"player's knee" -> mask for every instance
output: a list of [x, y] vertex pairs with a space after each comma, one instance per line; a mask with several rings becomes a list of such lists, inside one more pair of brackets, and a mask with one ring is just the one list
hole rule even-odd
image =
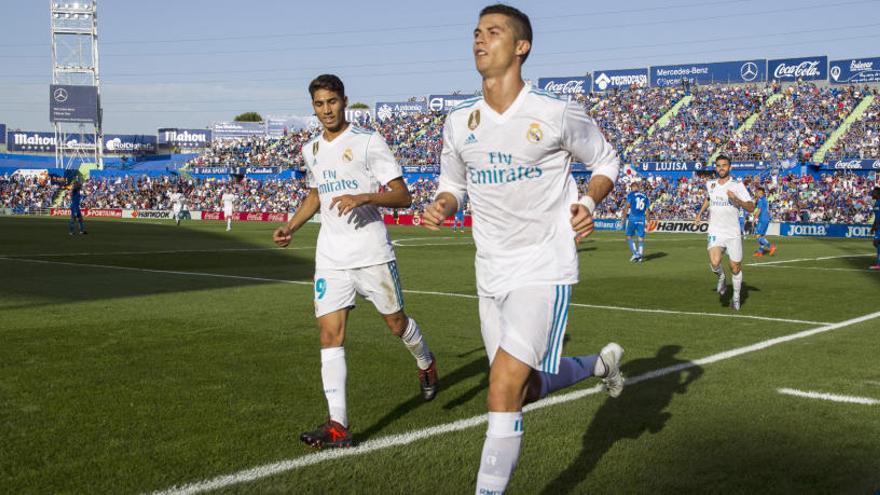
[[741, 264], [739, 263], [731, 263], [731, 272], [735, 275], [740, 273], [741, 271]]
[[387, 325], [392, 334], [398, 337], [401, 337], [405, 331], [408, 325], [408, 318], [402, 311], [392, 315], [383, 316]]
[[321, 322], [319, 325], [320, 340], [321, 346], [325, 348], [330, 347], [338, 347], [343, 345], [344, 339], [344, 324], [340, 322]]

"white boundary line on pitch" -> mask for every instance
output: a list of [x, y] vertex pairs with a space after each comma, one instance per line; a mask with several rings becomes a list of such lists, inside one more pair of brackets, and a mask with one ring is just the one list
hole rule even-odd
[[779, 394], [812, 399], [824, 400], [828, 401], [846, 403], [868, 405], [876, 405], [880, 404], [880, 400], [870, 398], [850, 396], [819, 392], [805, 391], [787, 388], [780, 388], [776, 390]]
[[[349, 449], [339, 449], [323, 451], [248, 469], [202, 481], [175, 486], [165, 490], [153, 492], [153, 495], [190, 495], [219, 489], [284, 473], [330, 460], [361, 455], [388, 448], [406, 445], [435, 436], [460, 431], [486, 423], [488, 416], [484, 414], [449, 423], [367, 441], [360, 445]], [[844, 321], [827, 325], [764, 341], [708, 356], [697, 360], [655, 370], [627, 379], [626, 384], [632, 385], [695, 367], [710, 364], [766, 349], [773, 346], [850, 326], [880, 317], [880, 311]], [[601, 384], [593, 387], [545, 399], [524, 407], [524, 413], [577, 400], [590, 395], [595, 395], [601, 391]]]
[[[405, 238], [393, 240], [392, 243], [395, 247], [413, 247], [436, 246], [465, 246], [474, 245], [473, 238], [469, 236], [461, 237], [423, 237]], [[681, 242], [693, 242], [695, 238], [653, 238], [652, 236], [650, 243]], [[590, 239], [579, 246], [587, 246], [592, 243], [622, 243], [626, 241], [617, 239]], [[445, 239], [452, 241], [467, 241], [465, 242], [450, 243], [441, 242], [423, 243], [409, 244], [409, 241], [440, 241]]]
[[820, 261], [834, 259], [851, 258], [875, 256], [877, 254], [871, 253], [865, 254], [843, 255], [817, 257], [815, 258], [803, 258], [788, 260], [782, 260], [766, 262], [749, 263], [747, 266], [757, 266], [776, 265], [780, 264], [801, 262], [808, 261]]
[[[4, 257], [0, 256], [0, 261], [13, 261], [29, 263], [58, 265], [80, 267], [172, 275], [189, 276], [202, 276], [206, 277], [234, 279], [259, 282], [291, 284], [312, 286], [314, 282], [308, 281], [294, 280], [201, 272], [179, 271], [84, 263], [67, 262]], [[637, 308], [577, 303], [570, 303], [570, 306], [594, 309], [675, 315], [735, 318], [798, 324], [817, 325], [830, 324], [828, 322], [779, 318], [733, 313], [712, 313], [643, 308]], [[478, 299], [477, 295], [470, 294], [404, 289], [403, 293], [474, 299]]]
[[207, 253], [240, 252], [285, 250], [283, 249], [295, 250], [314, 249], [316, 246], [298, 247], [289, 248], [273, 247], [231, 248], [201, 249], [163, 250], [141, 251], [120, 251], [98, 252], [81, 252], [39, 253], [17, 254], [10, 254], [0, 255], [3, 258], [52, 257], [73, 257], [96, 256], [133, 255], [168, 254]]
[[808, 270], [819, 271], [837, 271], [854, 272], [871, 273], [871, 271], [866, 268], [862, 269], [854, 268], [836, 268], [814, 267], [785, 266], [776, 265], [772, 265], [770, 266], [766, 266], [763, 268], [786, 269]]

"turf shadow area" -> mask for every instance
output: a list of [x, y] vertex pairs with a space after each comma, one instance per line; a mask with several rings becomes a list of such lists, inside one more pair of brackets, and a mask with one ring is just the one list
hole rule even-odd
[[[615, 399], [607, 399], [597, 412], [583, 437], [583, 449], [572, 463], [544, 488], [542, 494], [576, 493], [577, 486], [588, 477], [602, 458], [620, 439], [637, 439], [644, 434], [655, 434], [662, 430], [672, 414], [665, 411], [675, 395], [687, 393], [688, 386], [703, 375], [703, 369], [697, 365], [689, 368], [650, 380], [650, 386], [624, 390], [621, 396]], [[627, 374], [633, 375], [651, 370], [690, 363], [675, 357], [683, 348], [678, 345], [665, 345], [658, 350], [656, 356], [628, 362], [622, 370]]]
[[[0, 226], [8, 236], [0, 245], [0, 270], [3, 282], [0, 286], [0, 307], [9, 309], [39, 307], [55, 304], [238, 287], [267, 283], [259, 278], [310, 281], [315, 270], [310, 250], [275, 250], [269, 225], [259, 242], [249, 242], [248, 238], [227, 233], [221, 228], [176, 228], [172, 224], [96, 221], [88, 222], [88, 236], [68, 236], [65, 222], [42, 219], [1, 219]], [[227, 277], [204, 276], [199, 273], [221, 274]]]

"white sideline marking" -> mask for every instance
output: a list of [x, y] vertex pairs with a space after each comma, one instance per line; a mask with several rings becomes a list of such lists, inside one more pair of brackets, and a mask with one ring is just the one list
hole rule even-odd
[[780, 388], [776, 391], [781, 394], [805, 398], [816, 399], [837, 402], [858, 404], [867, 405], [876, 405], [880, 404], [880, 400], [869, 398], [832, 394], [819, 392], [803, 391], [787, 388]]
[[261, 282], [282, 283], [313, 286], [313, 282], [256, 277], [198, 272], [175, 271], [107, 265], [40, 260], [36, 260], [21, 258], [14, 258], [0, 257], [0, 260], [45, 264], [72, 266], [80, 266], [94, 268], [125, 271], [176, 275], [195, 276], [201, 276], [217, 278], [226, 278], [253, 281]]
[[[42, 264], [51, 264], [69, 266], [77, 266], [104, 269], [173, 275], [210, 277], [272, 283], [279, 283], [312, 286], [314, 282], [260, 277], [200, 272], [179, 271], [96, 264], [26, 259], [28, 258], [16, 258], [0, 257], [0, 261], [13, 261]], [[733, 313], [712, 313], [643, 308], [637, 308], [577, 303], [570, 303], [571, 306], [595, 309], [677, 315], [706, 316], [711, 317], [734, 318], [812, 325], [828, 324], [828, 322], [779, 318]], [[404, 293], [474, 299], [478, 299], [477, 295], [469, 294], [403, 289]]]
[[[426, 237], [404, 238], [391, 241], [395, 247], [414, 247], [437, 246], [466, 246], [475, 245], [471, 236], [462, 236], [461, 238], [453, 237]], [[652, 238], [650, 243], [681, 242], [692, 242], [696, 239], [692, 238]], [[618, 239], [592, 239], [579, 246], [581, 247], [588, 246], [593, 243], [620, 243], [625, 242]], [[424, 240], [439, 241], [443, 240], [458, 241], [467, 241], [465, 242], [442, 242], [420, 243], [410, 244], [409, 241], [419, 241]]]
[[[320, 452], [256, 467], [202, 481], [175, 486], [165, 490], [153, 492], [153, 495], [189, 495], [223, 488], [242, 483], [252, 481], [287, 472], [329, 460], [360, 455], [387, 448], [409, 444], [422, 439], [462, 430], [483, 424], [488, 420], [485, 414], [445, 424], [367, 441], [357, 447]], [[626, 383], [630, 385], [660, 377], [698, 366], [710, 364], [746, 354], [759, 351], [780, 344], [835, 330], [880, 317], [880, 311], [855, 318], [756, 343], [748, 346], [730, 350], [693, 361], [658, 369], [627, 379]], [[525, 407], [523, 411], [527, 412], [577, 400], [601, 392], [601, 384], [593, 387], [545, 399]]]
[[801, 262], [808, 261], [820, 261], [834, 259], [851, 258], [875, 256], [877, 255], [873, 253], [869, 253], [865, 254], [845, 255], [827, 256], [812, 258], [803, 258], [788, 260], [782, 260], [766, 262], [750, 263], [746, 266], [757, 266], [776, 265], [780, 264]]
[[[764, 268], [785, 269], [807, 270], [820, 271], [838, 271], [853, 272], [872, 273], [867, 267], [863, 269], [853, 268], [836, 268], [814, 267], [785, 266], [776, 265], [769, 266], [764, 266]], [[762, 266], [760, 265], [752, 265], [755, 266]]]
[[207, 253], [236, 252], [264, 251], [285, 250], [283, 249], [294, 250], [314, 249], [315, 245], [306, 247], [294, 247], [290, 248], [270, 247], [236, 248], [200, 249], [166, 250], [138, 251], [81, 252], [38, 253], [16, 254], [12, 254], [0, 255], [0, 257], [8, 258], [25, 257], [71, 257], [94, 256], [133, 255], [164, 254]]

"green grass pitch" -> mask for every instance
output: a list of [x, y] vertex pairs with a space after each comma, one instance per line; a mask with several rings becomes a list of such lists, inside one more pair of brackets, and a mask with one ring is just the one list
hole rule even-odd
[[[287, 250], [273, 249], [270, 224], [236, 223], [228, 234], [223, 223], [87, 220], [88, 236], [67, 236], [66, 219], [0, 218], [0, 493], [147, 493], [230, 477], [211, 487], [222, 493], [472, 493], [486, 424], [446, 432], [445, 426], [484, 414], [488, 366], [480, 336], [476, 302], [474, 295], [473, 245], [471, 235], [392, 226], [409, 315], [418, 320], [438, 361], [443, 388], [433, 402], [421, 403], [414, 361], [366, 301], [360, 300], [350, 319], [347, 338], [349, 415], [356, 438], [374, 450], [315, 453], [298, 442], [299, 433], [324, 421], [325, 411], [311, 285], [317, 225], [307, 225]], [[597, 233], [580, 246], [581, 281], [573, 291], [564, 355], [592, 353], [611, 340], [626, 347], [622, 371], [636, 380], [615, 400], [591, 391], [595, 378], [573, 389], [586, 395], [526, 413], [523, 452], [508, 493], [874, 493], [880, 489], [880, 405], [851, 404], [780, 395], [779, 387], [880, 399], [880, 317], [738, 354], [722, 353], [880, 311], [880, 274], [866, 271], [873, 249], [868, 240], [781, 238], [775, 258], [746, 258], [744, 309], [735, 315], [715, 292], [702, 235], [649, 235], [646, 263], [632, 265], [622, 233]], [[246, 477], [245, 470], [284, 462], [271, 475]], [[441, 427], [439, 433], [402, 444], [432, 427]], [[678, 365], [682, 368], [653, 376], [649, 372]], [[750, 254], [756, 241], [747, 239], [743, 249]]]

